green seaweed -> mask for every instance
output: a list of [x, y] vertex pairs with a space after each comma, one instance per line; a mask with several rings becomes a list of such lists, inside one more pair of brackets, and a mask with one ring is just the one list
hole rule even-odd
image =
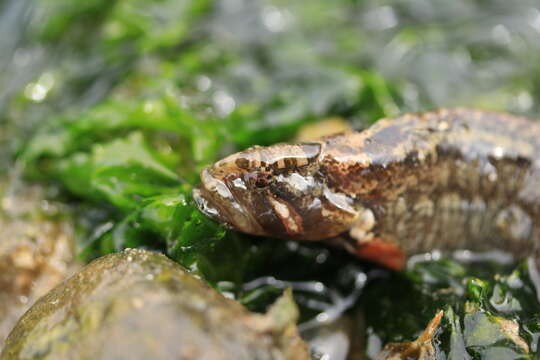
[[[220, 290], [231, 295], [252, 310], [261, 311], [277, 297], [289, 282], [318, 282], [344, 296], [352, 292], [355, 274], [367, 274], [368, 282], [355, 308], [365, 316], [368, 355], [374, 356], [383, 343], [413, 340], [439, 309], [446, 312], [435, 345], [447, 359], [522, 358], [537, 356], [540, 321], [537, 294], [526, 264], [504, 266], [488, 262], [464, 263], [448, 257], [416, 264], [402, 274], [396, 274], [364, 264], [339, 251], [319, 244], [299, 244], [252, 237], [230, 231], [206, 218], [193, 203], [190, 192], [198, 184], [200, 170], [225, 155], [253, 145], [265, 145], [292, 140], [301, 126], [329, 117], [341, 117], [359, 129], [381, 118], [406, 111], [458, 104], [533, 114], [540, 108], [535, 99], [540, 92], [537, 24], [531, 16], [526, 29], [511, 24], [524, 22], [522, 13], [537, 14], [526, 5], [459, 1], [436, 1], [432, 7], [418, 1], [377, 4], [347, 0], [332, 2], [319, 0], [303, 4], [278, 0], [243, 1], [238, 9], [226, 1], [124, 0], [77, 3], [48, 0], [31, 5], [28, 25], [12, 54], [45, 50], [44, 63], [29, 70], [13, 62], [4, 72], [25, 80], [0, 95], [0, 169], [22, 169], [26, 179], [58, 189], [58, 197], [70, 205], [78, 223], [78, 256], [85, 261], [127, 248], [146, 248], [161, 251]], [[326, 294], [294, 290], [305, 322], [321, 311], [310, 307], [310, 300], [332, 304]], [[245, 284], [264, 277], [276, 279], [252, 288]], [[499, 18], [507, 12], [514, 22]], [[512, 325], [519, 324], [516, 338]]]

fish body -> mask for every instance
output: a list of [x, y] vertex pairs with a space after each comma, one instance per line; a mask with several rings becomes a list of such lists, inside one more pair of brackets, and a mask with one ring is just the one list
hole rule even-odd
[[202, 186], [194, 191], [194, 197], [201, 210], [216, 220], [245, 233], [297, 240], [319, 240], [340, 237], [348, 251], [395, 268], [402, 267], [406, 255], [438, 249], [445, 250], [465, 249], [480, 251], [497, 249], [521, 256], [539, 253], [540, 231], [540, 123], [512, 115], [457, 108], [414, 114], [407, 114], [391, 119], [383, 119], [361, 132], [345, 132], [307, 143], [274, 145], [267, 147], [254, 147], [229, 156], [204, 170], [201, 175]]

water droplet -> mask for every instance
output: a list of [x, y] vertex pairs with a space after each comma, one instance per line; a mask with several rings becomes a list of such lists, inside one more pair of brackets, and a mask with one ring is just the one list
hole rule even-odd
[[326, 322], [328, 321], [330, 317], [329, 316], [326, 312], [322, 312], [316, 316], [316, 320], [319, 322]]
[[26, 87], [24, 91], [25, 96], [29, 99], [35, 102], [40, 102], [44, 100], [47, 94], [47, 90], [46, 89], [43, 85], [36, 83], [31, 83], [26, 86]]
[[503, 45], [509, 45], [512, 40], [511, 35], [509, 31], [504, 25], [500, 24], [499, 24], [492, 28], [492, 38], [497, 42]]
[[144, 112], [148, 114], [149, 113], [153, 112], [155, 110], [155, 106], [152, 102], [148, 101], [147, 100], [144, 104], [143, 109]]
[[39, 102], [43, 101], [46, 97], [48, 93], [54, 85], [55, 81], [54, 76], [48, 72], [44, 72], [39, 78], [36, 82], [30, 83], [27, 85], [24, 91], [24, 95], [29, 99], [35, 102]]
[[318, 254], [315, 259], [318, 264], [322, 264], [325, 263], [328, 258], [328, 254], [323, 252], [319, 254]]
[[273, 6], [268, 6], [263, 9], [262, 14], [262, 19], [263, 23], [268, 30], [272, 32], [279, 32], [284, 30], [287, 24], [287, 20], [282, 11], [277, 8]]
[[212, 84], [212, 83], [211, 79], [209, 77], [202, 75], [197, 78], [196, 83], [198, 90], [203, 91], [203, 92], [209, 90]]
[[493, 151], [493, 155], [494, 157], [499, 159], [503, 157], [504, 155], [505, 149], [502, 147], [495, 147]]
[[317, 292], [322, 292], [325, 288], [324, 284], [323, 284], [320, 282], [316, 282], [313, 287], [313, 289]]
[[230, 96], [230, 95], [223, 91], [216, 91], [213, 97], [213, 101], [217, 111], [220, 116], [225, 116], [231, 113], [235, 109], [236, 105], [234, 98]]

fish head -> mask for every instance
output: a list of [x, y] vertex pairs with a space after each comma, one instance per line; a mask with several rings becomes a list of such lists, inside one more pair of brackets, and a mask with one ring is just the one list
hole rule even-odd
[[200, 210], [213, 219], [235, 230], [249, 234], [287, 239], [318, 240], [335, 236], [347, 229], [356, 214], [352, 205], [352, 200], [345, 195], [332, 192], [328, 187], [320, 162], [323, 143], [314, 142], [298, 144], [279, 144], [267, 147], [253, 147], [246, 150], [229, 156], [211, 166], [204, 169], [201, 173], [201, 186], [193, 190], [193, 196]]

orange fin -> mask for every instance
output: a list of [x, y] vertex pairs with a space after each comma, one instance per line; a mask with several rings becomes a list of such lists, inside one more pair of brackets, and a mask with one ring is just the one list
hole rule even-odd
[[396, 271], [403, 270], [406, 264], [406, 254], [400, 246], [394, 242], [388, 241], [378, 238], [373, 239], [362, 243], [357, 246], [354, 253], [359, 257], [382, 265]]

